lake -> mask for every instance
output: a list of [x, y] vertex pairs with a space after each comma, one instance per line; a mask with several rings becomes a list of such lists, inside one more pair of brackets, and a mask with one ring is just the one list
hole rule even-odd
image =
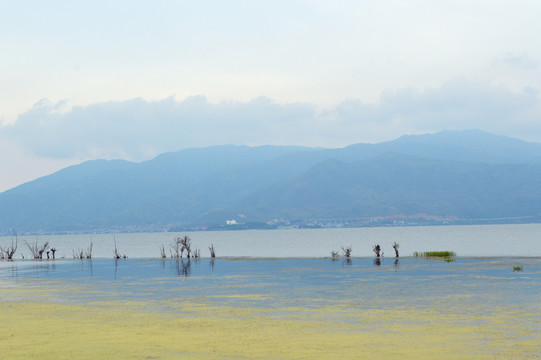
[[[214, 232], [187, 233], [204, 256], [207, 245], [215, 244], [218, 259], [158, 259], [160, 246], [169, 244], [180, 233], [53, 236], [40, 236], [38, 241], [49, 241], [65, 259], [0, 261], [0, 303], [4, 311], [0, 312], [0, 350], [5, 358], [97, 358], [220, 359], [224, 358], [299, 359], [329, 358], [442, 359], [532, 359], [541, 357], [541, 288], [540, 225], [468, 226]], [[451, 261], [410, 257], [413, 251], [452, 250], [459, 255]], [[72, 249], [86, 248], [92, 241], [94, 260], [78, 260], [71, 257]], [[327, 259], [331, 250], [352, 245], [354, 258]], [[372, 246], [377, 243], [382, 244], [386, 257], [374, 260]], [[112, 259], [115, 240], [121, 253], [127, 253], [128, 259]], [[402, 257], [394, 259], [391, 243], [399, 242]], [[26, 251], [23, 241], [35, 241], [36, 237], [19, 238], [19, 249]], [[2, 238], [1, 247], [10, 244], [12, 238]]]
[[[147, 233], [41, 236], [19, 236], [19, 249], [15, 258], [29, 257], [30, 253], [26, 247], [25, 242], [48, 242], [54, 247], [58, 249], [57, 256], [71, 258], [74, 250], [87, 248], [93, 242], [93, 258], [109, 258], [113, 256], [114, 245], [115, 241], [120, 252], [131, 258], [154, 258], [160, 256], [160, 248], [163, 244], [169, 255], [169, 246], [175, 237], [187, 234], [192, 239], [194, 247], [199, 248], [202, 256], [209, 256], [208, 245], [214, 244], [217, 256], [226, 257], [271, 257], [278, 258], [301, 257], [328, 257], [331, 251], [340, 251], [342, 246], [352, 246], [352, 257], [373, 257], [372, 246], [378, 243], [382, 246], [386, 256], [395, 256], [392, 247], [393, 242], [399, 243], [401, 255], [408, 256], [417, 251], [446, 250], [454, 251], [460, 256], [476, 257], [481, 256], [541, 256], [541, 224], [518, 225], [441, 226], [427, 227], [390, 227], [368, 228], [260, 230], [171, 233]], [[0, 246], [11, 245], [12, 237], [1, 237]]]

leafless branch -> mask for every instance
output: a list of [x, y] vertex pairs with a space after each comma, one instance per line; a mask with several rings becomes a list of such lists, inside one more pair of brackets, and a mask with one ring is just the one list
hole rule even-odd
[[42, 259], [43, 255], [43, 253], [49, 248], [49, 244], [50, 243], [46, 242], [40, 245], [38, 239], [33, 243], [30, 243], [26, 242], [26, 244], [32, 254], [33, 258], [36, 259]]

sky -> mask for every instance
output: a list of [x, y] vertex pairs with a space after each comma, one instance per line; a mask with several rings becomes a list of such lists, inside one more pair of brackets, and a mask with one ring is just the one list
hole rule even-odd
[[355, 143], [388, 141], [404, 135], [473, 128], [541, 143], [541, 21], [541, 1], [445, 1], [340, 0], [156, 1], [121, 0], [113, 1], [18, 1], [0, 0], [0, 192], [73, 164], [97, 158], [142, 161], [168, 151], [223, 144], [260, 145], [266, 144], [341, 147]]

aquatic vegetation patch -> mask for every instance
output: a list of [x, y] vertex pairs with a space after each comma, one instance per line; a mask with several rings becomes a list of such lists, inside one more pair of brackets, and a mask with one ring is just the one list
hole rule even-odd
[[455, 257], [456, 255], [457, 254], [451, 251], [428, 251], [426, 252], [414, 252], [414, 256], [417, 257]]
[[[361, 311], [345, 302], [314, 307], [301, 304], [294, 308], [280, 308], [269, 311], [258, 307], [185, 303], [177, 305], [181, 311], [161, 313], [145, 311], [149, 304], [141, 302], [140, 306], [127, 306], [122, 302], [110, 301], [94, 306], [20, 302], [1, 302], [5, 311], [0, 314], [0, 347], [3, 351], [3, 359], [35, 358], [46, 359], [68, 358], [87, 359], [133, 358], [188, 359], [248, 358], [255, 359], [321, 359], [336, 358], [353, 359], [382, 357], [386, 359], [449, 359], [464, 358], [491, 359], [495, 357], [522, 359], [538, 357], [539, 330], [532, 331], [530, 322], [532, 314], [513, 311], [513, 321], [508, 322], [507, 309], [501, 308], [491, 316], [484, 316], [470, 308], [442, 312], [439, 308], [414, 309], [409, 307], [370, 311]], [[486, 347], [486, 341], [491, 341], [492, 347]]]
[[513, 272], [522, 272], [523, 270], [523, 266], [513, 266]]
[[426, 252], [414, 252], [413, 255], [415, 257], [423, 257], [427, 259], [431, 259], [433, 258], [438, 259], [442, 259], [447, 262], [453, 262], [455, 259], [456, 253], [451, 251], [428, 251]]
[[[155, 264], [159, 272], [128, 272], [120, 265], [118, 277], [99, 277], [101, 269], [116, 272], [113, 259], [95, 262], [92, 277], [47, 279], [39, 277], [23, 278], [25, 267], [20, 266], [18, 278], [0, 278], [0, 325], [0, 350], [3, 359], [55, 359], [59, 358], [90, 359], [223, 359], [374, 359], [532, 359], [541, 357], [540, 303], [530, 301], [538, 297], [539, 260], [518, 261], [514, 259], [495, 262], [463, 261], [451, 267], [444, 264], [406, 259], [398, 270], [382, 261], [382, 267], [390, 270], [374, 272], [367, 266], [372, 260], [354, 259], [358, 265], [349, 268], [323, 260], [271, 260], [246, 260], [240, 264], [218, 259], [216, 271], [202, 261], [188, 277], [174, 275], [177, 260], [129, 261], [119, 263], [139, 269]], [[508, 270], [519, 263], [527, 267], [532, 275], [517, 281], [504, 281], [514, 277]], [[68, 261], [86, 270], [91, 262]], [[55, 271], [60, 274], [67, 269], [58, 262]], [[500, 270], [493, 276], [487, 276], [495, 267]], [[233, 271], [232, 264], [238, 266], [239, 272]], [[403, 273], [394, 275], [393, 269]]]

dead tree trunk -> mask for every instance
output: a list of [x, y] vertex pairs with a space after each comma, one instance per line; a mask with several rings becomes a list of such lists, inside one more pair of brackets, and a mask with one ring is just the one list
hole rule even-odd
[[399, 250], [399, 244], [395, 242], [394, 242], [393, 246], [395, 253], [395, 257], [397, 258], [399, 257], [399, 253], [398, 248]]
[[5, 256], [7, 260], [13, 260], [13, 257], [17, 249], [18, 241], [18, 239], [16, 239], [14, 244], [12, 239], [12, 243], [11, 246], [4, 250]]
[[380, 258], [381, 253], [380, 255], [382, 249], [381, 248], [379, 244], [375, 244], [377, 245], [373, 246], [373, 250], [376, 255], [377, 258]]
[[49, 248], [49, 244], [50, 243], [46, 242], [40, 246], [40, 245], [37, 239], [35, 242], [31, 244], [27, 242], [26, 243], [27, 246], [32, 254], [33, 258], [36, 259], [42, 259], [43, 257], [43, 253]]
[[180, 242], [182, 246], [181, 252], [185, 250], [186, 250], [188, 260], [191, 256], [191, 240], [186, 234], [184, 237], [180, 239]]

